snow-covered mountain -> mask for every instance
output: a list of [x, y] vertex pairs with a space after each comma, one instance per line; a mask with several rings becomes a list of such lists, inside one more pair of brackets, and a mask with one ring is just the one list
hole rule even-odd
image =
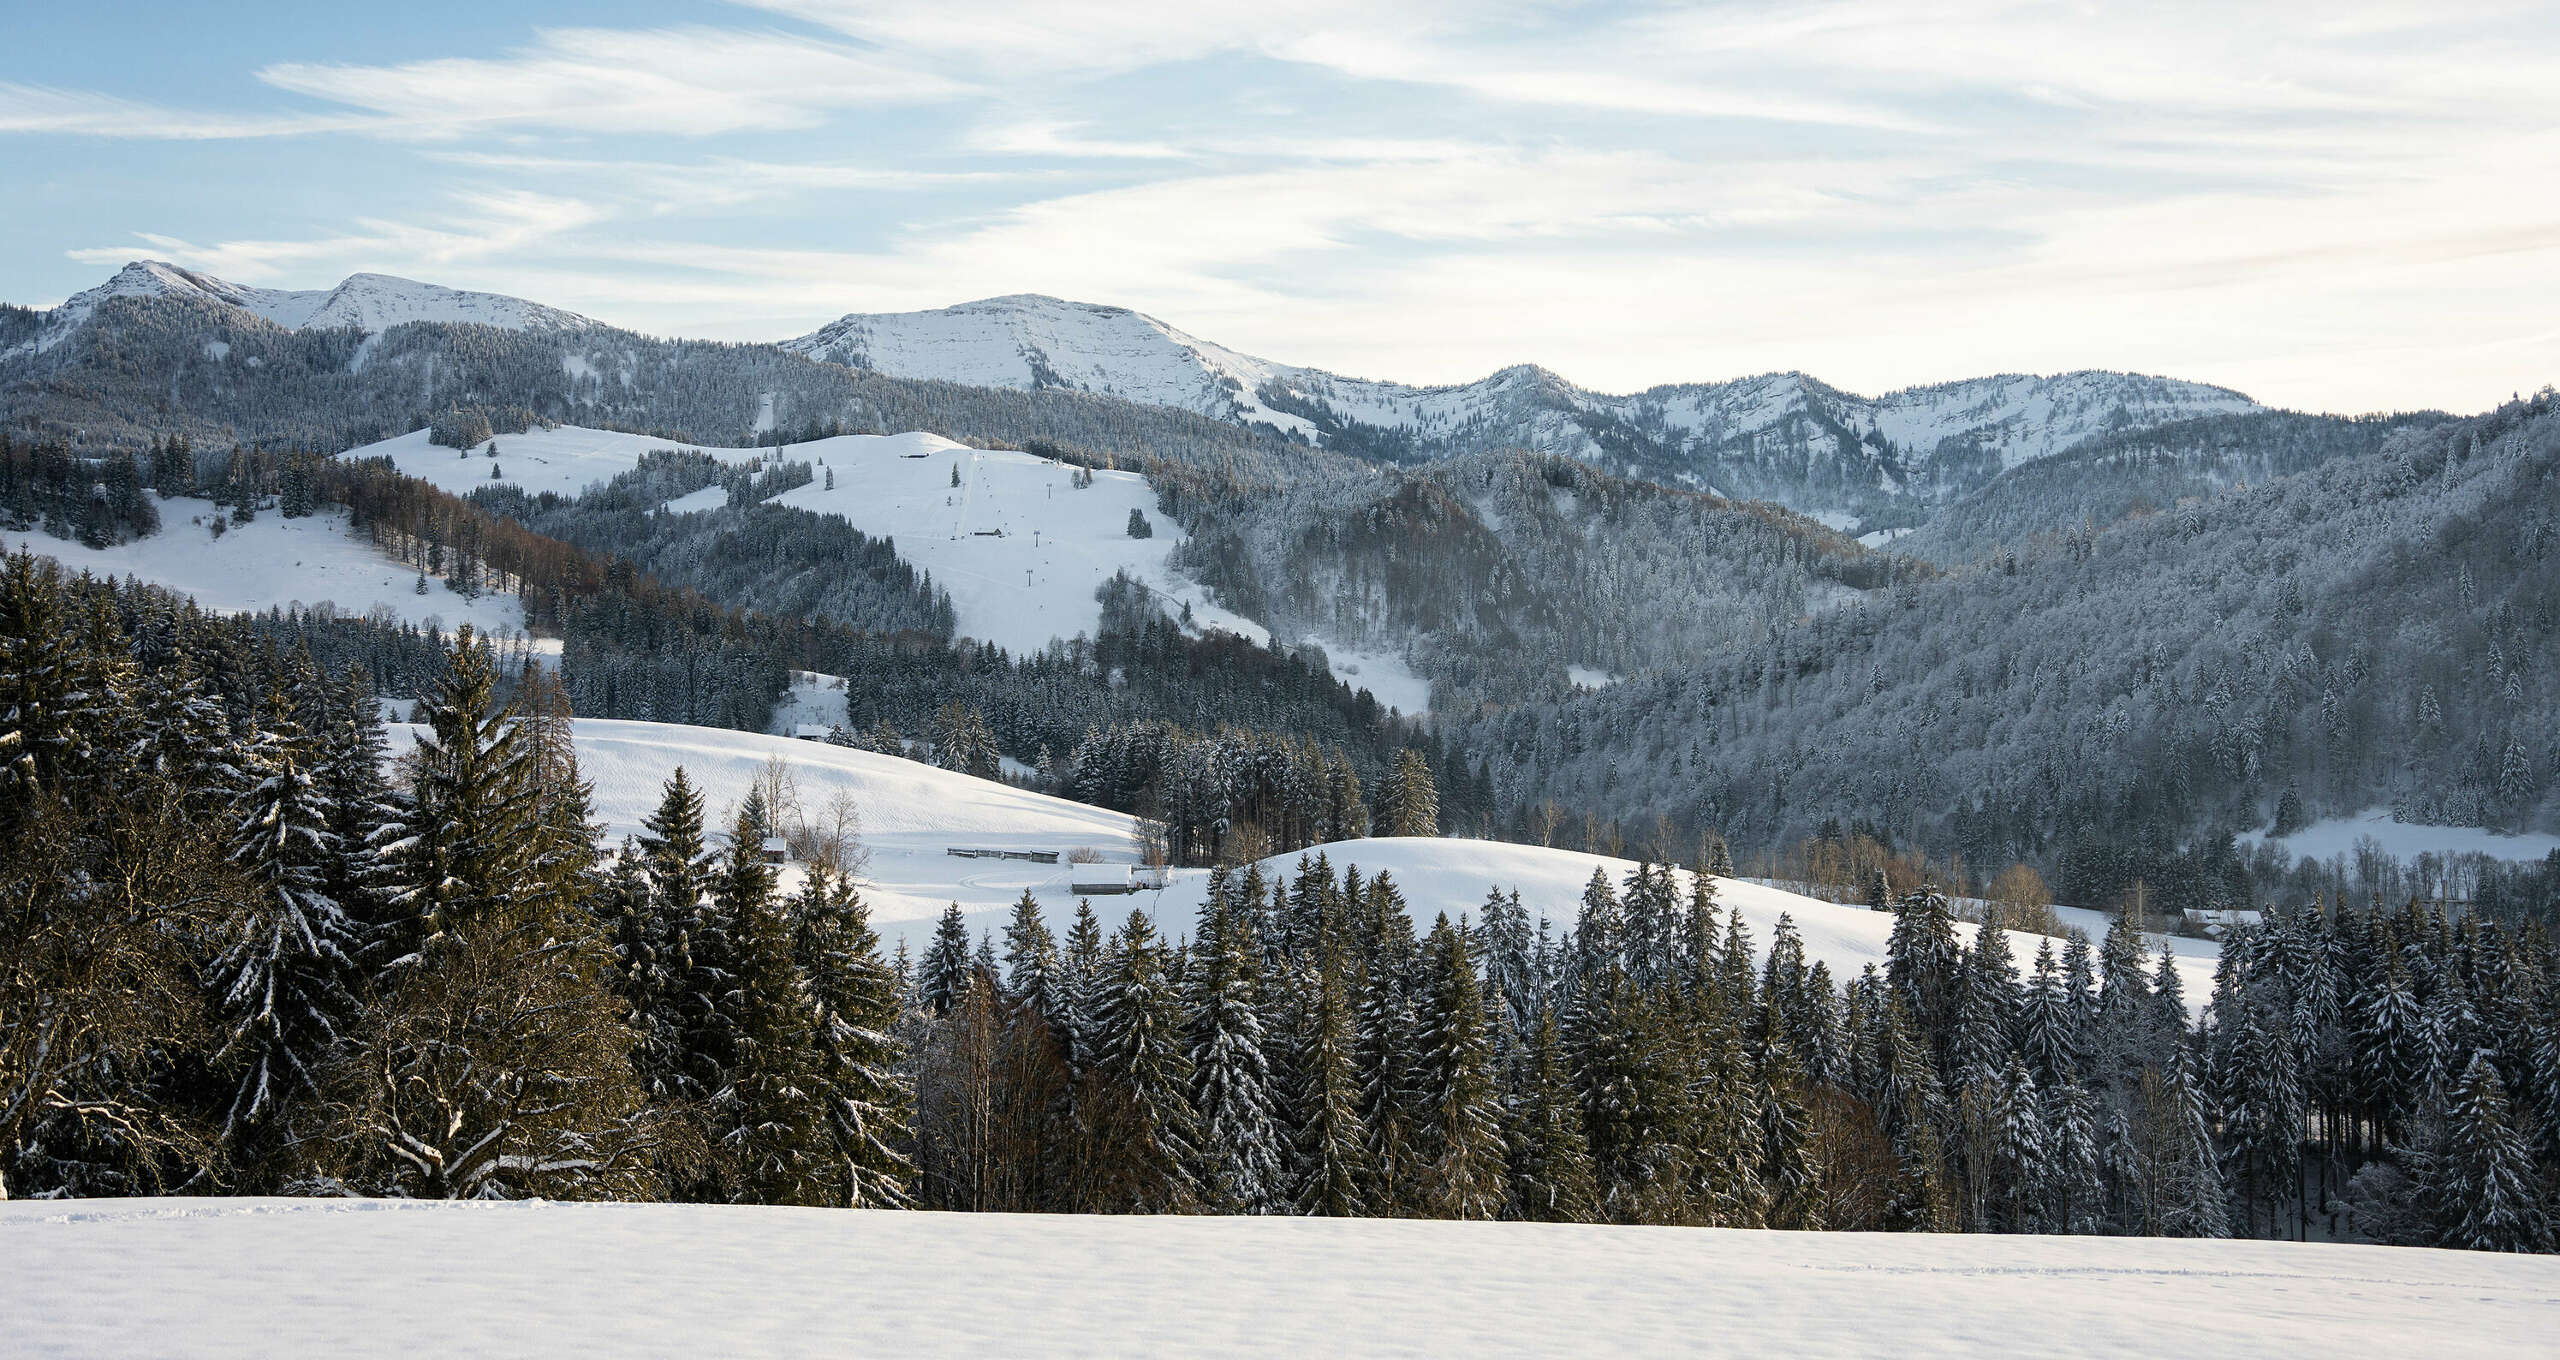
[[100, 285], [72, 296], [48, 314], [36, 347], [50, 347], [93, 316], [99, 304], [116, 297], [190, 297], [237, 309], [287, 329], [355, 329], [371, 334], [406, 322], [425, 321], [480, 324], [520, 330], [573, 331], [597, 326], [592, 320], [560, 309], [497, 294], [460, 290], [380, 274], [359, 273], [326, 290], [278, 290], [243, 285], [160, 261], [134, 261]]
[[1178, 408], [1247, 426], [1261, 425], [1342, 450], [1404, 461], [1505, 446], [1526, 446], [1735, 495], [1774, 499], [1798, 508], [1860, 513], [1898, 502], [1939, 502], [2096, 435], [2197, 416], [2260, 410], [2240, 393], [2198, 383], [2110, 372], [1994, 376], [1860, 397], [1797, 372], [1661, 387], [1625, 396], [1589, 391], [1533, 364], [1507, 368], [1473, 383], [1435, 388], [1348, 377], [1248, 356], [1128, 309], [1016, 295], [923, 312], [849, 315], [783, 348], [809, 357], [895, 376], [1024, 389], [1070, 388]]

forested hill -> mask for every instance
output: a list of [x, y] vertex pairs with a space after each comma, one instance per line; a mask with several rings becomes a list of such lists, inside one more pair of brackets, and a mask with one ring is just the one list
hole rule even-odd
[[2395, 431], [2374, 451], [2107, 528], [2031, 541], [1995, 564], [1905, 583], [1869, 606], [1823, 613], [1756, 648], [1562, 704], [1518, 707], [1474, 722], [1465, 743], [1493, 761], [1499, 793], [1516, 815], [1538, 801], [1719, 827], [1741, 844], [1776, 844], [1832, 818], [1859, 819], [1971, 863], [2060, 862], [2063, 900], [2096, 905], [2204, 831], [2265, 826], [2289, 788], [2310, 816], [2389, 803], [2419, 821], [2548, 828], [2560, 815], [2560, 566], [2560, 424], [2550, 392], [2481, 417]]
[[1939, 510], [1921, 527], [1892, 541], [1892, 551], [1940, 562], [1972, 562], [2035, 536], [2105, 527], [2125, 518], [2173, 510], [2190, 501], [2377, 451], [2396, 430], [2442, 424], [2452, 417], [2436, 412], [2354, 417], [2262, 411], [2205, 417], [2099, 436], [2048, 458], [2015, 467], [1970, 495]]
[[1926, 566], [1877, 554], [1814, 522], [1764, 503], [1739, 502], [1617, 477], [1562, 455], [1512, 451], [1300, 484], [1198, 511], [1173, 564], [1217, 590], [1223, 600], [1289, 636], [1313, 635], [1367, 651], [1402, 651], [1433, 684], [1435, 712], [1562, 693], [1572, 674], [1632, 675], [1730, 650], [1908, 574], [1929, 574]]

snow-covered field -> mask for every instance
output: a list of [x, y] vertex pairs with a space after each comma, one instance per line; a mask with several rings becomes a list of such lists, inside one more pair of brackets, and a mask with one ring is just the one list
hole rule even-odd
[[[1267, 640], [1262, 626], [1212, 605], [1205, 591], [1165, 566], [1183, 531], [1156, 510], [1154, 491], [1138, 473], [1099, 471], [1088, 489], [1072, 486], [1074, 469], [1031, 454], [974, 450], [927, 432], [881, 436], [842, 436], [779, 447], [785, 460], [821, 464], [819, 480], [773, 498], [773, 503], [836, 516], [867, 535], [892, 538], [902, 559], [929, 573], [952, 596], [961, 632], [1018, 653], [1098, 628], [1097, 587], [1121, 570], [1158, 592], [1176, 615], [1188, 603], [1197, 623]], [[347, 458], [388, 457], [399, 470], [458, 495], [495, 483], [573, 497], [628, 470], [651, 450], [690, 449], [737, 463], [768, 455], [773, 450], [710, 448], [574, 425], [496, 436], [497, 458], [431, 445], [424, 430], [348, 451]], [[716, 508], [726, 495], [713, 487], [668, 503], [676, 512]], [[1155, 535], [1135, 540], [1126, 533], [1132, 509], [1147, 515]]]
[[1879, 1235], [1378, 1220], [971, 1215], [674, 1205], [164, 1199], [0, 1204], [0, 1350], [12, 1356], [969, 1356], [1344, 1355], [1453, 1356], [2110, 1357], [2546, 1357], [2560, 1328], [2560, 1259], [2353, 1246], [2099, 1238]]
[[148, 538], [99, 550], [39, 533], [0, 530], [0, 546], [55, 558], [71, 570], [116, 577], [132, 576], [194, 597], [205, 609], [222, 612], [260, 611], [277, 606], [334, 604], [341, 613], [362, 615], [385, 609], [396, 619], [451, 628], [466, 622], [492, 634], [522, 633], [523, 610], [513, 596], [487, 595], [469, 601], [435, 581], [424, 596], [414, 592], [415, 572], [381, 554], [370, 541], [349, 532], [345, 512], [333, 510], [291, 520], [271, 509], [215, 538], [207, 527], [219, 510], [209, 500], [164, 497], [157, 501], [164, 529]]
[[[2442, 855], [2476, 853], [2507, 861], [2539, 860], [2560, 847], [2560, 835], [2536, 833], [2505, 835], [2478, 828], [2394, 822], [2387, 808], [2378, 808], [2350, 817], [2324, 819], [2276, 842], [2292, 856], [2325, 860], [2338, 855], [2353, 856], [2359, 842], [2368, 836], [2378, 842], [2386, 853], [2405, 860], [2426, 852]], [[2255, 835], [2239, 838], [2248, 843], [2261, 839]]]
[[[713, 830], [724, 828], [770, 759], [779, 756], [790, 767], [800, 805], [814, 815], [839, 793], [853, 800], [871, 856], [863, 890], [884, 940], [920, 946], [947, 904], [959, 903], [972, 932], [1001, 930], [1014, 902], [1027, 888], [1060, 930], [1075, 907], [1071, 883], [1122, 876], [1138, 860], [1131, 817], [865, 750], [772, 736], [673, 724], [577, 719], [573, 731], [583, 775], [595, 785], [595, 813], [614, 841], [639, 832], [678, 764], [702, 790]], [[1385, 870], [1398, 882], [1419, 925], [1439, 914], [1478, 916], [1489, 890], [1518, 891], [1533, 921], [1543, 914], [1561, 929], [1575, 918], [1582, 890], [1595, 867], [1621, 885], [1636, 863], [1576, 851], [1453, 838], [1373, 838], [1322, 847], [1335, 873], [1356, 864], [1366, 878]], [[1883, 963], [1891, 915], [1829, 903], [1759, 884], [1723, 878], [1718, 900], [1741, 909], [1758, 945], [1765, 947], [1780, 916], [1791, 914], [1811, 961], [1822, 961], [1844, 985], [1868, 963]], [[1187, 937], [1206, 898], [1207, 872], [1174, 870], [1166, 888], [1092, 899], [1108, 925], [1143, 909], [1168, 937]], [[2207, 1000], [2217, 953], [2209, 942], [2179, 941], [2181, 978], [2192, 1003]], [[1059, 851], [1059, 864], [951, 856], [954, 848]], [[2044, 937], [2012, 932], [2011, 947], [2023, 965], [2031, 962]], [[1294, 876], [1298, 854], [1263, 861], [1266, 875]], [[405, 750], [416, 728], [393, 726], [393, 755]], [[1097, 852], [1099, 863], [1078, 866], [1063, 857], [1080, 848]]]

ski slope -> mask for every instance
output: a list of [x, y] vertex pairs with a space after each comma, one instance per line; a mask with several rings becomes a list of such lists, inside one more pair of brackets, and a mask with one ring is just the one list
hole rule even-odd
[[2211, 1360], [2276, 1356], [2541, 1357], [2560, 1333], [2560, 1258], [2244, 1241], [1854, 1234], [1351, 1219], [984, 1215], [685, 1205], [162, 1199], [0, 1203], [2, 1350], [15, 1357], [523, 1356], [557, 1360], [590, 1356], [1565, 1356], [2004, 1357], [2008, 1360]]
[[[883, 754], [791, 738], [674, 724], [577, 718], [572, 732], [583, 775], [594, 784], [594, 812], [613, 844], [639, 833], [679, 764], [702, 791], [711, 830], [724, 830], [771, 759], [780, 758], [790, 770], [800, 806], [813, 815], [839, 794], [853, 800], [870, 856], [863, 892], [885, 941], [921, 946], [947, 905], [958, 903], [972, 933], [1000, 932], [1018, 896], [1029, 890], [1061, 932], [1075, 909], [1071, 883], [1120, 876], [1139, 861], [1132, 817]], [[1478, 917], [1489, 890], [1518, 891], [1533, 921], [1543, 915], [1560, 929], [1574, 921], [1584, 886], [1596, 867], [1622, 886], [1636, 862], [1568, 850], [1453, 838], [1371, 838], [1321, 847], [1336, 875], [1355, 864], [1366, 878], [1387, 871], [1398, 884], [1419, 927], [1438, 915]], [[1841, 985], [1885, 958], [1892, 916], [1734, 879], [1718, 879], [1719, 902], [1742, 910], [1756, 946], [1765, 948], [1781, 916], [1792, 916], [1810, 960], [1826, 963]], [[1144, 911], [1168, 938], [1188, 937], [1207, 896], [1206, 870], [1173, 870], [1165, 888], [1092, 899], [1097, 915], [1114, 927], [1132, 910]], [[2204, 942], [2179, 941], [2179, 969], [2188, 998], [2198, 1006], [2209, 997], [2217, 952]], [[954, 848], [1058, 851], [1059, 864], [954, 857]], [[2025, 968], [2046, 937], [2011, 931], [2011, 951]], [[1265, 876], [1295, 877], [1295, 852], [1262, 861]], [[418, 728], [394, 724], [391, 756], [407, 751]], [[1095, 852], [1093, 865], [1065, 862], [1077, 849]], [[1956, 926], [1968, 941], [1978, 927]]]
[[[208, 500], [157, 497], [163, 529], [151, 537], [98, 550], [37, 532], [0, 530], [0, 547], [52, 557], [72, 571], [120, 578], [128, 576], [193, 597], [205, 610], [228, 613], [327, 603], [346, 615], [384, 614], [395, 620], [450, 629], [466, 623], [498, 637], [523, 634], [522, 606], [512, 595], [485, 594], [469, 600], [433, 580], [426, 595], [415, 593], [416, 572], [382, 554], [369, 540], [350, 532], [344, 510], [329, 510], [292, 520], [271, 509], [215, 538], [208, 526], [220, 510]], [[558, 651], [556, 639], [535, 650]]]

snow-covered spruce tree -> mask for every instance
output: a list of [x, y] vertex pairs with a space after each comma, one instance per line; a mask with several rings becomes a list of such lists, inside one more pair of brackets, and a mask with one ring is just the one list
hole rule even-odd
[[488, 645], [467, 626], [456, 635], [447, 678], [425, 705], [406, 823], [390, 847], [398, 880], [395, 953], [353, 1046], [330, 1074], [332, 1141], [326, 1168], [349, 1190], [424, 1198], [613, 1197], [645, 1190], [641, 1161], [654, 1135], [629, 1058], [632, 1037], [606, 984], [611, 954], [583, 905], [589, 884], [568, 873], [541, 805], [534, 758], [510, 708], [497, 703], [495, 666]]
[[1429, 978], [1420, 998], [1414, 1081], [1417, 1208], [1429, 1216], [1460, 1219], [1496, 1217], [1505, 1202], [1505, 1163], [1499, 1083], [1483, 993], [1478, 982], [1468, 931], [1439, 918], [1425, 945]]
[[1106, 1209], [1125, 1212], [1167, 1212], [1187, 1210], [1199, 1203], [1200, 1189], [1190, 1170], [1197, 1160], [1197, 1123], [1190, 1096], [1191, 1066], [1184, 1041], [1180, 995], [1167, 975], [1167, 952], [1144, 913], [1134, 909], [1109, 949], [1109, 966], [1100, 989], [1090, 1106], [1081, 1111], [1095, 1141], [1096, 1199]]
[[2534, 1252], [2551, 1249], [2551, 1223], [2527, 1139], [2517, 1127], [2504, 1084], [2486, 1051], [2472, 1053], [2445, 1115], [2445, 1136], [2421, 1184], [2441, 1224], [2439, 1245], [2481, 1251]]
[[948, 905], [918, 966], [917, 986], [920, 1004], [929, 1015], [938, 1018], [948, 1014], [967, 987], [972, 974], [971, 945], [962, 913], [956, 902]]
[[831, 1137], [817, 1007], [792, 956], [791, 932], [782, 915], [772, 868], [763, 861], [757, 827], [742, 809], [715, 879], [710, 901], [733, 960], [727, 987], [714, 998], [723, 1019], [717, 1030], [728, 1042], [723, 1083], [711, 1089], [704, 1105], [715, 1171], [706, 1193], [727, 1202], [826, 1205], [843, 1203], [847, 1193]]
[[380, 846], [402, 815], [396, 792], [385, 780], [386, 750], [377, 697], [370, 676], [359, 666], [349, 665], [327, 691], [326, 720], [314, 734], [311, 774], [334, 840], [320, 885], [351, 921], [360, 958], [370, 958], [387, 925], [388, 867]]
[[1015, 904], [1005, 932], [1006, 986], [1011, 999], [1035, 1012], [1055, 1027], [1061, 1007], [1058, 945], [1043, 918], [1039, 903], [1028, 887]]
[[1564, 1044], [1552, 1009], [1541, 1009], [1530, 1024], [1520, 1062], [1514, 1065], [1515, 1080], [1508, 1145], [1511, 1216], [1530, 1221], [1588, 1222], [1596, 1212], [1597, 1189], [1583, 1128], [1580, 1100], [1574, 1089]]
[[879, 939], [851, 881], [815, 865], [791, 903], [792, 955], [815, 1003], [820, 1057], [818, 1085], [826, 1100], [828, 1125], [841, 1169], [842, 1204], [857, 1208], [900, 1208], [911, 1203], [914, 1165], [905, 1148], [915, 1097], [903, 1069], [905, 1055], [896, 1036], [898, 1001], [896, 980], [879, 954]]
[[677, 767], [665, 785], [661, 799], [634, 845], [641, 891], [616, 894], [618, 911], [610, 927], [617, 960], [616, 978], [634, 1040], [634, 1066], [653, 1103], [671, 1106], [698, 1101], [705, 1093], [684, 1059], [693, 930], [707, 880], [709, 853], [704, 838], [702, 799], [682, 766]]
[[1428, 763], [1420, 752], [1409, 748], [1399, 753], [1391, 775], [1381, 795], [1379, 834], [1388, 836], [1427, 837], [1440, 835], [1439, 792]]
[[1292, 1160], [1295, 1209], [1301, 1214], [1345, 1217], [1366, 1213], [1374, 1174], [1368, 1158], [1368, 1137], [1360, 1118], [1361, 1092], [1355, 1052], [1355, 1034], [1339, 959], [1329, 959], [1318, 966], [1315, 979], [1316, 993], [1308, 1013], [1306, 1047], [1297, 1064], [1299, 1071], [1295, 1102], [1300, 1126]]
[[1217, 1211], [1254, 1214], [1276, 1211], [1283, 1196], [1280, 1137], [1275, 1116], [1276, 1099], [1259, 1005], [1261, 953], [1242, 924], [1237, 906], [1214, 906], [1194, 950], [1199, 971], [1192, 1042], [1193, 1100], [1199, 1127], [1199, 1178], [1205, 1205]]
[[[1359, 1121], [1368, 1138], [1366, 1156], [1373, 1178], [1370, 1212], [1383, 1214], [1407, 1210], [1413, 1185], [1415, 1125], [1413, 1008], [1407, 986], [1407, 959], [1415, 951], [1410, 922], [1390, 893], [1363, 891], [1352, 976], [1354, 984], [1355, 1066], [1360, 1087]], [[1346, 896], [1355, 875], [1346, 873]]]
[[310, 769], [307, 739], [280, 703], [242, 756], [245, 772], [254, 782], [234, 810], [230, 858], [250, 889], [222, 930], [223, 945], [206, 978], [223, 1039], [214, 1060], [230, 1091], [222, 1112], [223, 1135], [246, 1189], [278, 1189], [293, 1177], [294, 1108], [316, 1085], [315, 1075], [333, 1052], [355, 1008], [354, 927], [325, 885], [339, 854], [327, 806]]

